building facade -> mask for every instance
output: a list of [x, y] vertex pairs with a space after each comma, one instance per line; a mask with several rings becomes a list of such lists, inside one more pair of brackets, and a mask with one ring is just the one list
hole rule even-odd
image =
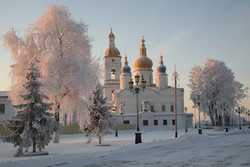
[[[153, 76], [153, 69], [152, 71], [153, 64], [151, 60], [147, 55], [144, 36], [143, 38], [142, 36], [139, 56], [134, 63], [134, 75], [139, 75], [140, 77], [139, 85], [141, 85], [142, 77], [146, 82], [146, 87], [143, 92], [142, 90], [138, 96], [139, 118], [139, 124], [141, 129], [156, 129], [161, 128], [170, 129], [174, 129], [175, 124], [174, 111], [174, 88], [168, 85], [168, 75], [166, 72], [166, 67], [164, 64], [163, 57], [161, 54], [154, 79]], [[136, 95], [131, 92], [128, 84], [132, 77], [131, 69], [128, 63], [128, 58], [125, 54], [123, 67], [121, 63], [121, 56], [119, 51], [115, 46], [115, 37], [111, 29], [109, 36], [109, 47], [105, 52], [103, 69], [104, 71], [104, 96], [107, 97], [109, 103], [113, 105], [117, 119], [117, 124], [126, 126], [131, 125], [136, 125], [137, 121], [137, 110]], [[184, 113], [184, 88], [177, 88], [177, 124], [179, 128], [192, 127], [192, 122], [193, 114]]]
[[15, 112], [12, 106], [12, 104], [10, 100], [8, 98], [9, 94], [8, 96], [8, 91], [0, 91], [0, 125], [3, 124], [4, 121], [8, 119], [12, 116], [13, 116]]

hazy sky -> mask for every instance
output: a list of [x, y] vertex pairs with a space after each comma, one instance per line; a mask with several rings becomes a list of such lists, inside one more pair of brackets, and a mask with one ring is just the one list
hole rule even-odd
[[[189, 73], [191, 69], [194, 65], [203, 65], [207, 57], [224, 61], [228, 67], [235, 73], [235, 78], [249, 88], [250, 86], [250, 0], [186, 0], [178, 1], [174, 0], [170, 1], [164, 0], [103, 0], [87, 1], [81, 0], [77, 1], [59, 0], [58, 1], [10, 0], [6, 1], [0, 0], [0, 32], [1, 36], [0, 45], [0, 91], [9, 89], [10, 83], [10, 79], [8, 75], [10, 70], [11, 60], [11, 56], [9, 51], [4, 50], [2, 39], [3, 35], [13, 26], [21, 35], [29, 24], [37, 20], [47, 9], [47, 4], [57, 4], [64, 5], [68, 7], [73, 17], [77, 20], [81, 20], [88, 25], [89, 34], [93, 39], [93, 54], [99, 57], [103, 57], [105, 51], [108, 46], [108, 36], [111, 26], [116, 38], [116, 45], [123, 57], [126, 51], [127, 53], [129, 64], [133, 71], [133, 63], [139, 55], [140, 40], [143, 32], [146, 41], [147, 53], [148, 57], [151, 58], [154, 64], [153, 69], [155, 74], [156, 68], [158, 64], [160, 53], [162, 52], [169, 77], [169, 85], [172, 86], [172, 75], [175, 63], [180, 76], [179, 85], [185, 88], [185, 106], [188, 106], [189, 112], [193, 111], [189, 98], [189, 91], [186, 85], [188, 83]], [[250, 110], [250, 98], [243, 100], [243, 104]]]

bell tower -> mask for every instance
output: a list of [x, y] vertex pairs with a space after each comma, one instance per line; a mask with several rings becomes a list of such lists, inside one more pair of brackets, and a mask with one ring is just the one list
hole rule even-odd
[[103, 59], [103, 63], [104, 79], [104, 84], [103, 82], [104, 90], [104, 97], [107, 97], [107, 101], [110, 102], [112, 102], [112, 96], [113, 92], [120, 89], [120, 83], [121, 65], [121, 58], [119, 50], [115, 47], [115, 37], [112, 31], [112, 28], [111, 28], [109, 36], [109, 46], [106, 51]]

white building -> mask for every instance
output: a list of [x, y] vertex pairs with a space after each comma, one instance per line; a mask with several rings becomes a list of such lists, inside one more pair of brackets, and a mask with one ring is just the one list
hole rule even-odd
[[[155, 78], [155, 83], [153, 83], [153, 72], [152, 68], [153, 64], [150, 58], [147, 56], [144, 38], [142, 36], [140, 51], [140, 55], [134, 63], [134, 74], [138, 75], [146, 80], [146, 87], [139, 95], [139, 124], [141, 129], [152, 129], [159, 128], [174, 129], [175, 122], [174, 115], [174, 88], [168, 85], [168, 75], [166, 72], [166, 67], [164, 64], [162, 55], [161, 55]], [[115, 46], [115, 37], [111, 29], [109, 36], [109, 46], [105, 53], [103, 60], [104, 80], [104, 96], [107, 97], [109, 103], [112, 103], [117, 113], [117, 123], [124, 126], [129, 125], [133, 125], [134, 129], [137, 122], [136, 115], [137, 112], [136, 95], [131, 92], [128, 84], [132, 77], [131, 71], [127, 61], [127, 57], [125, 54], [123, 67], [121, 63], [121, 56], [119, 50]], [[187, 127], [192, 127], [192, 122], [193, 114], [188, 114], [184, 113], [184, 88], [177, 88], [177, 124], [178, 128], [185, 128], [187, 120]]]
[[15, 112], [12, 106], [11, 102], [8, 98], [8, 92], [6, 91], [0, 91], [0, 126], [3, 122], [4, 121], [8, 119], [13, 115], [14, 115]]

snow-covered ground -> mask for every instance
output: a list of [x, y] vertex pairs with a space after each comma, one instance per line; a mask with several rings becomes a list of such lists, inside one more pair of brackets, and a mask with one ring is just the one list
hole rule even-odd
[[119, 137], [114, 137], [114, 134], [105, 136], [103, 144], [111, 144], [111, 146], [96, 146], [98, 140], [94, 139], [91, 144], [86, 144], [86, 139], [83, 134], [73, 135], [61, 135], [61, 139], [59, 144], [50, 143], [45, 149], [50, 152], [48, 156], [39, 156], [14, 158], [13, 155], [17, 149], [10, 144], [0, 142], [0, 167], [51, 167], [64, 167], [68, 166], [87, 167], [98, 167], [103, 166], [107, 167], [114, 166], [122, 167], [124, 166], [137, 167], [142, 166], [153, 167], [164, 166], [162, 167], [173, 166], [205, 166], [209, 167], [213, 166], [250, 166], [250, 131], [246, 126], [242, 130], [234, 129], [227, 133], [222, 131], [204, 130], [202, 135], [197, 135], [197, 129], [189, 129], [189, 133], [185, 134], [183, 130], [180, 130], [178, 139], [174, 138], [174, 131], [144, 131], [142, 137], [144, 143], [135, 145], [134, 142], [134, 131], [119, 131]]

